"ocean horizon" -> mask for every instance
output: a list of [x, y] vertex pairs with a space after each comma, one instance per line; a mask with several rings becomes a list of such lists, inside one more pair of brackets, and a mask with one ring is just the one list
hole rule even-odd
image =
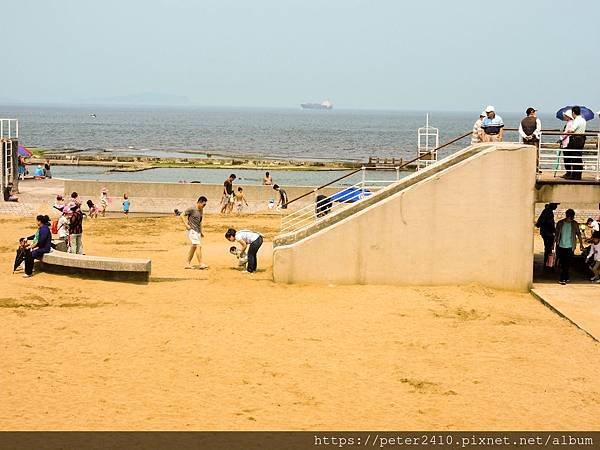
[[[195, 152], [200, 157], [208, 153], [217, 156], [315, 160], [364, 161], [371, 157], [413, 159], [417, 154], [417, 129], [424, 126], [428, 113], [430, 126], [438, 127], [440, 144], [470, 131], [480, 112], [413, 111], [364, 109], [302, 110], [298, 108], [162, 106], [53, 105], [0, 105], [0, 116], [19, 119], [20, 143], [45, 150], [82, 151], [88, 153], [112, 153], [120, 155], [133, 155], [167, 157], [194, 157]], [[507, 128], [516, 128], [524, 114], [498, 111], [503, 118]], [[551, 114], [539, 113], [544, 128], [559, 128], [562, 123]], [[471, 141], [466, 138], [439, 153], [444, 156], [466, 146]], [[507, 140], [517, 140], [516, 133], [507, 133]]]

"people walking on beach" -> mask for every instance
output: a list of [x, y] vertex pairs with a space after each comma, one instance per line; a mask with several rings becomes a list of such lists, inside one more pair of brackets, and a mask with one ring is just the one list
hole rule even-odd
[[82, 240], [83, 224], [83, 213], [79, 204], [78, 204], [70, 208], [69, 221], [69, 252], [75, 254], [83, 254]]
[[547, 203], [537, 220], [535, 225], [539, 230], [544, 243], [544, 268], [548, 267], [547, 266], [549, 256], [553, 253], [556, 228], [554, 216], [554, 213], [559, 203]]
[[233, 182], [236, 178], [236, 174], [231, 174], [224, 182], [224, 186], [222, 200], [222, 204], [221, 213], [229, 213], [233, 210], [234, 200], [234, 193]]
[[86, 203], [88, 207], [88, 216], [91, 218], [97, 218], [98, 214], [98, 209], [95, 205], [91, 199], [88, 199]]
[[265, 185], [272, 185], [273, 183], [272, 177], [271, 176], [269, 172], [267, 171], [265, 174], [264, 178], [263, 176], [263, 180], [262, 184]]
[[575, 219], [575, 211], [572, 209], [567, 209], [565, 213], [565, 218], [559, 221], [556, 225], [556, 234], [555, 238], [556, 252], [561, 270], [560, 274], [559, 283], [563, 285], [570, 281], [570, 276], [569, 272], [572, 258], [577, 245], [577, 240], [579, 240], [581, 252], [584, 248], [582, 238], [578, 223]]
[[194, 267], [191, 263], [195, 253], [198, 263], [198, 269], [208, 269], [207, 265], [203, 263], [202, 254], [201, 240], [204, 236], [202, 232], [202, 227], [203, 211], [208, 199], [202, 195], [198, 199], [195, 207], [190, 207], [180, 215], [182, 221], [187, 231], [187, 236], [191, 245], [188, 253], [186, 269], [193, 269]]
[[579, 106], [573, 106], [572, 111], [573, 122], [571, 131], [573, 134], [569, 137], [569, 141], [567, 146], [567, 150], [564, 157], [566, 173], [562, 178], [574, 180], [581, 180], [583, 167], [582, 161], [583, 149], [585, 145], [586, 139], [585, 135], [587, 122], [581, 114], [581, 110]]
[[287, 209], [288, 197], [286, 191], [276, 184], [273, 184], [273, 189], [279, 193], [279, 199], [276, 205], [276, 207], [280, 207], [282, 209]]
[[50, 218], [46, 215], [38, 215], [36, 218], [38, 229], [35, 234], [27, 238], [27, 241], [32, 240], [32, 245], [27, 247], [24, 252], [25, 272], [26, 273], [22, 276], [26, 278], [33, 276], [34, 260], [42, 258], [44, 254], [49, 253], [51, 249], [51, 243], [52, 237], [49, 225], [50, 225]]
[[106, 188], [102, 188], [101, 192], [100, 203], [100, 213], [102, 217], [105, 217], [106, 210], [108, 206], [108, 192]]
[[471, 140], [471, 145], [483, 142], [482, 139], [482, 132], [483, 134], [482, 124], [483, 120], [486, 116], [486, 115], [485, 111], [482, 111], [479, 117], [475, 122], [473, 126]]
[[263, 242], [263, 236], [259, 233], [253, 231], [247, 230], [236, 231], [236, 230], [230, 227], [225, 234], [226, 239], [231, 242], [236, 242], [240, 244], [241, 248], [239, 253], [242, 255], [247, 254], [247, 273], [254, 273], [257, 269], [257, 254]]
[[130, 200], [128, 199], [128, 195], [125, 193], [123, 196], [123, 203], [122, 201], [123, 212], [126, 217], [128, 217], [130, 209]]
[[238, 214], [241, 214], [244, 204], [248, 207], [248, 203], [246, 200], [244, 192], [242, 187], [238, 187], [235, 196], [235, 202], [236, 210]]
[[503, 132], [504, 124], [501, 116], [496, 114], [494, 106], [488, 105], [485, 110], [486, 118], [482, 122], [483, 135], [482, 136], [484, 142], [501, 142], [503, 139]]
[[592, 242], [589, 253], [586, 260], [590, 264], [590, 267], [593, 273], [592, 281], [600, 284], [600, 231], [594, 231], [591, 238]]
[[52, 177], [51, 170], [51, 166], [49, 160], [46, 160], [44, 166], [44, 173], [46, 178], [51, 179]]

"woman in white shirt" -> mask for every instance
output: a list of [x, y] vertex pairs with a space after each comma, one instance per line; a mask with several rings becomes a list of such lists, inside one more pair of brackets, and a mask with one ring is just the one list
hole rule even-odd
[[257, 253], [263, 242], [263, 236], [259, 233], [248, 230], [244, 230], [236, 231], [235, 229], [229, 228], [225, 235], [226, 239], [231, 242], [238, 242], [241, 246], [241, 250], [240, 254], [242, 255], [247, 252], [248, 261], [247, 266], [247, 272], [252, 273], [256, 271], [257, 267]]

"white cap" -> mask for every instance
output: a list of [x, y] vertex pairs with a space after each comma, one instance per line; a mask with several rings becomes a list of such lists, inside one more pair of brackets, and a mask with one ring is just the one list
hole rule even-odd
[[573, 119], [573, 114], [571, 109], [564, 111], [563, 114], [563, 115], [569, 117], [571, 119]]
[[486, 116], [486, 112], [484, 111], [483, 110], [480, 114], [480, 117], [485, 117]]
[[494, 106], [488, 105], [485, 109], [485, 113], [494, 112], [495, 112], [495, 110]]

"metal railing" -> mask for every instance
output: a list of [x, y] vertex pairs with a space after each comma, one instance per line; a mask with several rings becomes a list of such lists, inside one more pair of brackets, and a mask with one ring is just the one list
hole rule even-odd
[[[335, 214], [353, 204], [373, 195], [376, 191], [397, 181], [400, 179], [400, 168], [398, 165], [394, 172], [388, 171], [379, 173], [389, 174], [394, 173], [395, 175], [389, 179], [369, 179], [366, 173], [376, 171], [375, 168], [363, 167], [341, 178], [346, 179], [352, 175], [357, 175], [360, 171], [360, 179], [352, 184], [348, 183], [339, 186], [340, 190], [332, 195], [317, 194], [323, 187], [313, 190], [307, 194], [315, 194], [315, 201], [286, 215], [282, 216], [281, 223], [281, 233], [296, 232], [332, 214]], [[326, 185], [328, 186], [335, 183], [335, 181]], [[306, 194], [301, 197], [306, 197]]]
[[[472, 132], [468, 132], [451, 140], [436, 148], [426, 153], [420, 155], [410, 160], [405, 162], [397, 167], [397, 170], [401, 170], [410, 165], [415, 163], [420, 159], [427, 155], [430, 155], [463, 139], [469, 136], [471, 136]], [[289, 201], [285, 204], [287, 208], [287, 206], [316, 192], [322, 189], [330, 186], [338, 182], [354, 175], [362, 170], [362, 167], [347, 174], [337, 178], [334, 180], [318, 187], [299, 196]]]
[[19, 130], [18, 119], [14, 119], [0, 118], [0, 139], [18, 139]]
[[[416, 162], [427, 154], [432, 154], [471, 135], [471, 131], [451, 140], [436, 148], [415, 158], [395, 167], [395, 178], [390, 180], [383, 180], [367, 179], [367, 171], [376, 171], [376, 168], [362, 167], [308, 192], [287, 202], [286, 207], [291, 204], [310, 195], [315, 195], [315, 202], [310, 204], [282, 217], [281, 228], [282, 233], [298, 231], [328, 216], [332, 213], [336, 213], [353, 203], [360, 201], [374, 194], [373, 192], [393, 183], [400, 179], [400, 170]], [[352, 184], [347, 183], [340, 187], [340, 191], [330, 196], [318, 196], [318, 192], [325, 188], [333, 185], [358, 174], [361, 171], [361, 179]]]
[[[600, 181], [600, 132], [589, 132], [581, 134], [576, 134], [553, 131], [542, 131], [540, 138], [540, 143], [538, 161], [538, 169], [542, 174], [547, 173], [551, 173], [554, 178], [561, 172], [569, 172], [577, 174], [581, 177], [586, 176], [590, 176], [597, 181]], [[568, 148], [567, 141], [573, 139], [573, 136], [585, 136], [589, 142], [589, 137], [595, 137], [597, 141], [586, 145], [580, 149]]]

